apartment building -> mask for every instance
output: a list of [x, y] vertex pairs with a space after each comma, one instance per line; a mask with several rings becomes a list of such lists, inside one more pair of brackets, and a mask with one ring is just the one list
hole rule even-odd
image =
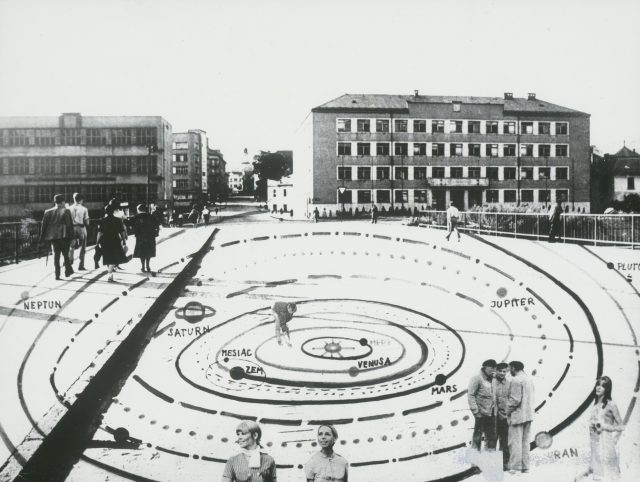
[[0, 117], [0, 219], [8, 220], [29, 217], [40, 219], [44, 210], [52, 206], [54, 194], [64, 194], [70, 202], [74, 191], [85, 195], [85, 204], [93, 215], [97, 216], [108, 200], [115, 197], [132, 205], [149, 202], [165, 205], [170, 202], [172, 175], [170, 162], [172, 129], [167, 120], [157, 116], [84, 116], [79, 113], [64, 113], [57, 117]]
[[620, 201], [628, 194], [640, 194], [640, 154], [624, 145], [620, 150], [613, 154], [605, 156], [606, 161], [611, 164], [612, 182], [613, 199]]
[[207, 168], [208, 158], [208, 141], [206, 131], [194, 129], [183, 133], [173, 133], [172, 158], [173, 191], [172, 195], [174, 207], [178, 210], [183, 211], [191, 207], [194, 203], [201, 204], [208, 200], [208, 172]]
[[493, 205], [541, 207], [559, 200], [570, 203], [570, 208], [589, 211], [590, 115], [538, 99], [532, 92], [525, 98], [516, 98], [510, 92], [501, 97], [457, 97], [419, 95], [417, 90], [414, 95], [391, 95], [347, 94], [312, 109], [312, 204], [334, 210], [342, 205], [346, 208], [369, 208], [373, 203], [388, 209], [395, 206], [444, 209], [451, 200], [460, 208]]
[[208, 149], [207, 154], [208, 183], [209, 195], [209, 199], [212, 201], [219, 201], [227, 198], [228, 184], [226, 168], [226, 162], [223, 155], [220, 150], [214, 149]]

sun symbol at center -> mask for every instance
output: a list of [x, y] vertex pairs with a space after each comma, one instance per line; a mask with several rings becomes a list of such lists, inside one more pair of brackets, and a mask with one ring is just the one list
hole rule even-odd
[[340, 352], [342, 348], [339, 342], [330, 342], [325, 344], [325, 351], [329, 353], [338, 353]]
[[312, 350], [317, 351], [322, 351], [322, 353], [315, 355], [324, 358], [344, 358], [344, 356], [341, 352], [344, 350], [354, 350], [354, 347], [344, 346], [337, 340], [332, 337], [329, 341], [325, 340], [318, 340], [322, 345], [311, 348]]

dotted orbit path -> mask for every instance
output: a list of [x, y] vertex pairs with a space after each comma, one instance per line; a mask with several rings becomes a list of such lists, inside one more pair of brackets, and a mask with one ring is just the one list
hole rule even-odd
[[[574, 349], [574, 343], [571, 331], [568, 326], [556, 312], [550, 304], [530, 288], [526, 287], [527, 291], [532, 294], [551, 315], [556, 316], [566, 332], [568, 343], [569, 360], [554, 386], [547, 396], [550, 397], [560, 387], [570, 368]], [[442, 247], [438, 251], [438, 246], [433, 245], [433, 249], [450, 256], [454, 256], [464, 259], [469, 263], [482, 264], [487, 268], [501, 274], [505, 278], [516, 284], [516, 278], [507, 272], [502, 270], [498, 267], [487, 263], [482, 263], [481, 259], [474, 259], [459, 250], [452, 250]], [[439, 454], [466, 446], [465, 441], [461, 443], [446, 447], [441, 447], [428, 452], [408, 455], [391, 459], [391, 462], [411, 460], [421, 457]], [[295, 238], [302, 238], [302, 236], [332, 236], [331, 232], [313, 232], [311, 233], [291, 234], [269, 237], [265, 236], [252, 238], [249, 242], [273, 240], [281, 240]], [[305, 424], [316, 425], [327, 420], [320, 420], [264, 419], [260, 422], [285, 425], [300, 425]], [[210, 457], [205, 455], [191, 454], [156, 446], [156, 448], [165, 452], [184, 457], [200, 458], [207, 461], [224, 462], [224, 458]], [[173, 403], [175, 398], [167, 395], [146, 383], [137, 375], [133, 378], [150, 392], [168, 402]], [[432, 261], [425, 261], [418, 258], [410, 259], [403, 254], [387, 254], [392, 259], [396, 258], [402, 261], [425, 264], [430, 267], [436, 263]], [[423, 412], [441, 406], [443, 402], [425, 406], [408, 408], [402, 412], [402, 417], [412, 413]], [[392, 417], [400, 415], [395, 413], [384, 413], [365, 416], [357, 418], [358, 422], [370, 421], [379, 419]], [[217, 410], [191, 405], [186, 402], [178, 401], [180, 406], [211, 415], [217, 414]], [[345, 276], [341, 274], [319, 274], [307, 276], [308, 278], [318, 280], [334, 280]], [[456, 291], [455, 295], [464, 300], [482, 307], [483, 303], [469, 294]], [[353, 467], [389, 463], [389, 460], [370, 460], [372, 461], [351, 462]], [[245, 418], [258, 419], [258, 417], [227, 412], [221, 412], [217, 415], [238, 418]], [[429, 243], [422, 241], [403, 238], [395, 238], [395, 242], [399, 242], [411, 244], [419, 244], [427, 246]], [[247, 239], [223, 243], [218, 249], [245, 244]], [[301, 251], [297, 252], [289, 251], [289, 256], [310, 256], [315, 253], [309, 251]], [[362, 236], [363, 233], [345, 232], [336, 232], [334, 236]], [[329, 420], [334, 423], [345, 424], [355, 422], [356, 418], [345, 419]], [[373, 239], [394, 242], [393, 238], [386, 236], [372, 234]], [[382, 254], [372, 249], [371, 254], [367, 251], [360, 253], [366, 256], [382, 256]], [[432, 283], [418, 282], [422, 286], [434, 286], [447, 292], [446, 288], [438, 287]], [[327, 251], [317, 251], [317, 255], [334, 255], [332, 250]], [[544, 399], [535, 410], [539, 411], [547, 403], [548, 399]], [[462, 392], [451, 397], [452, 401], [460, 398], [466, 393]], [[593, 324], [595, 342], [598, 343], [597, 328]], [[336, 256], [343, 256], [350, 253], [340, 251], [335, 253]], [[238, 382], [229, 377], [226, 381], [231, 385]], [[575, 417], [580, 408], [566, 418]], [[532, 313], [531, 319], [535, 321], [538, 315]], [[237, 293], [228, 293], [227, 297], [237, 296]], [[450, 426], [455, 426], [458, 421], [453, 419]], [[590, 315], [584, 306], [582, 306], [591, 322]], [[373, 276], [369, 276], [369, 280], [381, 280]], [[546, 337], [543, 332], [539, 338], [543, 341]], [[279, 468], [294, 468], [289, 465], [283, 465]], [[132, 408], [124, 407], [125, 412], [129, 412]], [[190, 436], [196, 435], [195, 431], [189, 431]], [[389, 278], [381, 278], [382, 282], [389, 281]], [[599, 360], [598, 370], [601, 370], [601, 360]], [[182, 430], [178, 428], [174, 431], [179, 434]], [[368, 443], [373, 443], [374, 439], [370, 437]], [[566, 423], [565, 419], [556, 429]], [[206, 439], [210, 440], [214, 436], [208, 435]], [[441, 269], [446, 270], [447, 266], [443, 264]], [[538, 323], [538, 329], [542, 329], [542, 324]], [[546, 350], [546, 344], [542, 344], [542, 349]], [[223, 438], [222, 443], [228, 442], [228, 439]], [[469, 420], [467, 414], [462, 420]], [[258, 384], [258, 386], [265, 386], [264, 382]], [[437, 430], [442, 430], [442, 425], [439, 425]], [[411, 437], [417, 436], [415, 430]], [[300, 447], [301, 443], [297, 443], [295, 447]], [[142, 413], [138, 418], [145, 418]], [[165, 424], [162, 429], [169, 429]], [[152, 419], [151, 424], [158, 423]], [[154, 445], [147, 442], [148, 447]], [[278, 387], [283, 390], [288, 387]], [[354, 250], [353, 255], [359, 254]], [[369, 237], [368, 232], [363, 235]], [[456, 274], [461, 274], [459, 269]], [[63, 358], [63, 353], [58, 361]], [[218, 359], [215, 364], [220, 364]], [[358, 443], [357, 438], [353, 443]], [[206, 334], [199, 338], [205, 338]], [[513, 334], [509, 337], [513, 340]], [[552, 433], [558, 430], [552, 429]], [[520, 287], [524, 284], [519, 282]], [[429, 429], [425, 429], [426, 434]], [[497, 294], [500, 295], [500, 289]], [[175, 365], [178, 366], [178, 360]]]

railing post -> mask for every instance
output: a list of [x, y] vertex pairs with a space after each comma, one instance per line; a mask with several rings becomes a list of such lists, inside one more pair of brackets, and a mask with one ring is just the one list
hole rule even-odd
[[17, 264], [19, 261], [19, 228], [18, 224], [14, 224], [14, 245], [15, 263]]
[[631, 246], [633, 251], [635, 249], [634, 244], [634, 234], [635, 236], [634, 229], [634, 221], [635, 215], [632, 214], [631, 217]]
[[598, 215], [594, 216], [594, 246], [597, 246], [597, 216]]

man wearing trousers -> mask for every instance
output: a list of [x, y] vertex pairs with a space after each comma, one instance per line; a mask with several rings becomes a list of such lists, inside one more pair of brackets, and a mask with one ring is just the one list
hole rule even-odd
[[499, 443], [499, 447], [502, 452], [503, 458], [503, 470], [508, 470], [509, 458], [508, 436], [509, 426], [507, 418], [507, 409], [510, 383], [510, 379], [507, 375], [510, 366], [506, 363], [499, 363], [496, 367], [495, 375], [492, 382], [495, 401], [496, 425], [497, 439]]
[[509, 426], [508, 436], [510, 457], [509, 464], [510, 473], [515, 474], [519, 472], [525, 473], [529, 471], [530, 428], [533, 417], [534, 388], [530, 379], [524, 372], [524, 364], [519, 361], [513, 361], [509, 364], [512, 377], [510, 383], [507, 410]]
[[475, 422], [472, 441], [472, 447], [480, 452], [483, 434], [484, 434], [486, 448], [490, 450], [495, 450], [497, 441], [496, 442], [494, 408], [494, 397], [492, 389], [492, 378], [495, 372], [496, 362], [492, 358], [483, 362], [480, 372], [471, 378], [468, 389], [468, 400], [469, 406], [475, 418]]
[[88, 209], [83, 206], [84, 199], [83, 195], [79, 193], [75, 193], [73, 197], [75, 202], [69, 209], [73, 224], [74, 238], [71, 246], [69, 252], [70, 263], [73, 265], [74, 257], [74, 248], [73, 244], [76, 243], [80, 250], [79, 253], [79, 265], [78, 270], [85, 270], [84, 263], [87, 239], [87, 229], [89, 225], [89, 220]]
[[50, 241], [53, 247], [56, 280], [60, 280], [60, 254], [64, 257], [65, 275], [67, 277], [74, 273], [69, 258], [69, 250], [70, 244], [73, 234], [73, 228], [71, 216], [69, 211], [65, 206], [65, 200], [63, 195], [58, 194], [54, 196], [55, 206], [45, 211], [40, 236], [40, 242], [46, 241]]

